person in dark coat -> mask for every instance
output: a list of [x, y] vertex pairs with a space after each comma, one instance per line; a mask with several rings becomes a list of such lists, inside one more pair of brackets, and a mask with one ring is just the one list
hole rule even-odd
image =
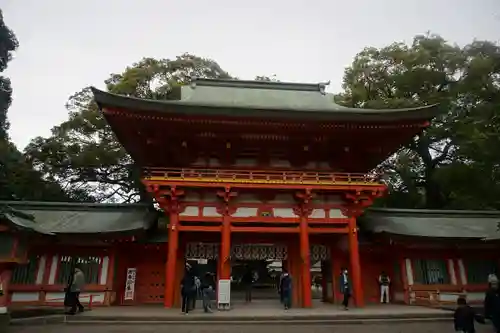
[[280, 280], [280, 287], [281, 299], [284, 306], [285, 310], [287, 310], [291, 307], [292, 289], [292, 278], [290, 274], [285, 270], [283, 270], [283, 272], [282, 276]]
[[476, 312], [473, 308], [468, 305], [466, 299], [463, 297], [459, 297], [457, 300], [457, 308], [454, 313], [454, 326], [456, 332], [471, 333], [475, 333], [475, 321], [484, 324], [485, 322], [484, 318], [478, 314]]
[[490, 319], [495, 329], [495, 332], [500, 333], [500, 291], [499, 287], [498, 282], [493, 282], [490, 287], [486, 294], [484, 304], [485, 314], [486, 318]]
[[248, 267], [246, 267], [246, 271], [242, 277], [241, 282], [243, 284], [245, 291], [245, 301], [248, 303], [252, 301], [252, 289], [254, 281], [254, 278], [252, 270]]
[[342, 304], [345, 310], [348, 310], [349, 302], [349, 300], [351, 296], [351, 286], [349, 278], [348, 271], [345, 267], [341, 272], [339, 281], [340, 291], [343, 295], [343, 299]]
[[195, 277], [189, 265], [187, 265], [184, 275], [181, 281], [181, 285], [182, 307], [182, 312], [187, 315], [189, 311], [191, 300], [196, 290], [195, 281]]

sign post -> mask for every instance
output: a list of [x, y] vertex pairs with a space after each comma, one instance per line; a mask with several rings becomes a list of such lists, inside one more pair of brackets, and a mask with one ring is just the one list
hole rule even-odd
[[218, 281], [218, 291], [217, 304], [217, 308], [220, 310], [229, 310], [230, 308], [230, 300], [231, 284], [231, 280], [229, 279], [222, 279]]

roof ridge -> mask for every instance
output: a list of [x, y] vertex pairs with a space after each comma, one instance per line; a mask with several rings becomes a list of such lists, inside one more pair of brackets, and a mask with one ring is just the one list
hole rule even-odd
[[282, 90], [297, 91], [306, 91], [323, 93], [325, 88], [330, 83], [310, 83], [288, 82], [267, 81], [255, 80], [245, 80], [223, 79], [210, 79], [193, 77], [191, 83], [191, 87], [202, 86], [225, 87], [239, 88], [256, 89]]
[[101, 203], [79, 202], [62, 202], [40, 201], [0, 201], [0, 207], [3, 206], [9, 207], [13, 209], [17, 207], [25, 207], [27, 206], [53, 208], [93, 208], [97, 209], [112, 208], [143, 208], [152, 207], [152, 205], [145, 203]]

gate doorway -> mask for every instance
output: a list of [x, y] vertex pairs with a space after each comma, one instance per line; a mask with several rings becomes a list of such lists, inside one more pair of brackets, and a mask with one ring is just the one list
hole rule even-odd
[[[246, 301], [246, 293], [250, 290], [251, 300], [269, 300], [274, 299], [279, 300], [278, 288], [279, 280], [282, 270], [282, 261], [263, 259], [265, 260], [236, 260], [232, 262], [231, 273], [231, 298], [233, 302], [242, 302]], [[251, 288], [249, 288], [249, 279], [251, 279]]]

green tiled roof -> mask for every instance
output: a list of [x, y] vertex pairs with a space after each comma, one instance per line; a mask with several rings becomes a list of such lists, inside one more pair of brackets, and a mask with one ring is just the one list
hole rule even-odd
[[48, 234], [82, 234], [123, 232], [149, 229], [156, 221], [157, 215], [155, 211], [151, 210], [149, 205], [135, 204], [96, 204], [74, 203], [31, 202], [17, 201], [0, 201], [0, 211], [7, 220], [18, 226], [38, 232]]
[[491, 240], [500, 239], [500, 211], [479, 211], [404, 209], [377, 209], [373, 208], [368, 210], [360, 220], [360, 227], [364, 230], [376, 233], [386, 233], [398, 235], [427, 237], [444, 238], [453, 238]]
[[194, 79], [191, 84], [180, 87], [179, 99], [162, 101], [141, 99], [109, 93], [93, 88], [94, 97], [100, 108], [111, 108], [126, 109], [134, 112], [149, 111], [153, 112], [212, 115], [217, 116], [246, 117], [283, 118], [313, 120], [338, 120], [368, 122], [377, 122], [407, 120], [414, 120], [418, 121], [432, 119], [438, 111], [436, 105], [423, 106], [418, 108], [390, 109], [383, 110], [373, 109], [348, 108], [336, 104], [332, 94], [326, 93], [324, 84], [309, 84], [254, 81]]

